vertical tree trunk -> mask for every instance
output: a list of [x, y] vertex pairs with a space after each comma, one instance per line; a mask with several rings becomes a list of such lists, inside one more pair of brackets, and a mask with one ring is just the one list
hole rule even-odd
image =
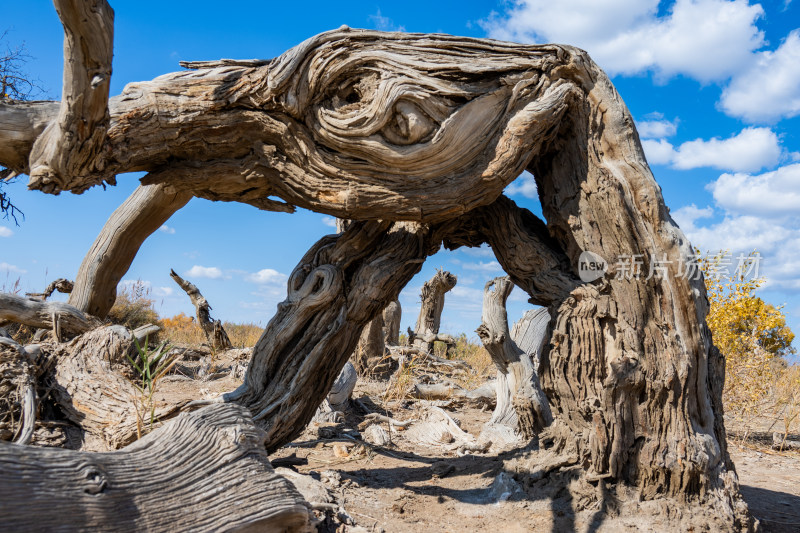
[[162, 185], [138, 186], [125, 202], [113, 212], [81, 263], [68, 302], [79, 309], [100, 318], [105, 318], [115, 301], [117, 286], [127, 271], [145, 239], [153, 233], [192, 198], [192, 194], [188, 192], [172, 192], [168, 186]]
[[500, 277], [490, 281], [485, 285], [482, 318], [482, 324], [476, 330], [484, 346], [490, 354], [497, 369], [497, 402], [492, 417], [484, 429], [484, 435], [496, 444], [506, 444], [513, 443], [521, 439], [525, 441], [534, 437], [539, 431], [552, 422], [552, 416], [548, 402], [541, 388], [534, 363], [530, 355], [520, 348], [512, 339], [509, 331], [506, 307], [507, 298], [514, 286], [508, 277]]
[[549, 339], [549, 330], [550, 314], [546, 308], [539, 308], [527, 310], [521, 319], [513, 325], [511, 332], [511, 338], [516, 343], [519, 348], [529, 355], [533, 364], [535, 371], [538, 371], [539, 362], [544, 346]]
[[371, 375], [376, 369], [376, 366], [380, 365], [384, 357], [385, 347], [383, 335], [383, 323], [382, 316], [378, 315], [365, 326], [362, 331], [356, 348], [351, 359], [357, 372], [361, 376]]
[[385, 345], [394, 346], [399, 345], [399, 336], [401, 324], [402, 310], [399, 300], [394, 300], [387, 305], [383, 312], [383, 333]]
[[414, 333], [415, 338], [412, 344], [424, 352], [432, 352], [433, 341], [426, 340], [426, 337], [438, 335], [442, 311], [444, 306], [445, 294], [457, 284], [457, 277], [449, 272], [440, 270], [428, 281], [424, 283], [420, 294], [421, 306]]
[[175, 282], [183, 289], [190, 298], [196, 310], [197, 319], [200, 326], [204, 333], [208, 343], [213, 350], [227, 350], [232, 348], [232, 344], [220, 320], [213, 320], [210, 316], [211, 307], [207, 300], [195, 285], [185, 280], [173, 270], [170, 270], [170, 275]]

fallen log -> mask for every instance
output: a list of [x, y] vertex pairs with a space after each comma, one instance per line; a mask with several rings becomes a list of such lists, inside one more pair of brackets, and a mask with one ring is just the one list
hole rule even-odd
[[210, 406], [192, 413], [186, 413], [128, 447], [112, 453], [92, 453], [67, 450], [16, 446], [0, 442], [0, 499], [3, 503], [4, 531], [80, 531], [97, 530], [127, 532], [154, 531], [188, 532], [243, 531], [307, 531], [310, 515], [303, 498], [288, 481], [272, 469], [263, 445], [264, 434], [253, 425], [249, 412], [240, 406], [227, 404]]
[[0, 293], [0, 320], [19, 323], [36, 328], [50, 329], [59, 342], [63, 336], [73, 336], [87, 331], [100, 325], [99, 321], [95, 318], [66, 303], [60, 302], [46, 302], [6, 293]]

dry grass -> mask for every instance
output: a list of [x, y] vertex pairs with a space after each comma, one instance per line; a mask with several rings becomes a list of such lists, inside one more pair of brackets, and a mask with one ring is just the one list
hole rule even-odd
[[[163, 328], [162, 337], [175, 344], [185, 344], [193, 346], [208, 344], [204, 334], [194, 317], [189, 317], [183, 313], [162, 320]], [[263, 332], [263, 328], [255, 324], [240, 324], [224, 321], [223, 326], [234, 348], [253, 347]]]

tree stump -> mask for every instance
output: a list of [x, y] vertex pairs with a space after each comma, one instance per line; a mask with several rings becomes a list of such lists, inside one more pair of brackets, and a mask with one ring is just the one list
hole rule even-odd
[[432, 352], [433, 342], [429, 337], [438, 335], [445, 298], [445, 294], [457, 284], [457, 277], [449, 272], [440, 270], [431, 279], [424, 283], [420, 293], [421, 305], [414, 332], [413, 344], [423, 352]]

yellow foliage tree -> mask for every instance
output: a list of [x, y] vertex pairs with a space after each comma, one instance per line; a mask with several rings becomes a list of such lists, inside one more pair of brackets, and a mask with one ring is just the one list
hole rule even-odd
[[[707, 322], [715, 344], [726, 358], [726, 381], [723, 396], [727, 412], [735, 416], [744, 417], [758, 414], [767, 409], [773, 411], [782, 407], [782, 397], [792, 397], [791, 390], [798, 385], [790, 383], [793, 368], [787, 368], [785, 356], [796, 353], [793, 345], [794, 335], [788, 326], [781, 306], [776, 307], [764, 301], [754, 293], [765, 281], [764, 277], [748, 276], [758, 271], [752, 267], [757, 266], [760, 257], [755, 251], [745, 257], [740, 256], [734, 274], [726, 272], [728, 253], [721, 252], [700, 258], [698, 262], [703, 272], [710, 306]], [[777, 394], [785, 388], [787, 393]]]

